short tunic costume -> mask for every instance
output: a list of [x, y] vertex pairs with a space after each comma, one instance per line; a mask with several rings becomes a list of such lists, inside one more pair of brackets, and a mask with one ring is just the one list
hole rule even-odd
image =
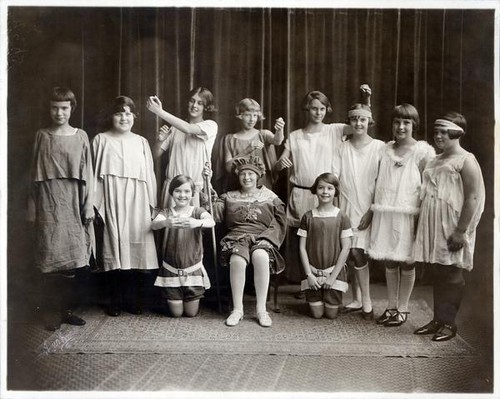
[[293, 165], [291, 168], [289, 180], [291, 184], [291, 189], [287, 211], [287, 219], [289, 227], [299, 227], [301, 218], [305, 212], [318, 206], [317, 199], [315, 195], [311, 193], [309, 189], [320, 174], [327, 172], [333, 172], [333, 158], [335, 151], [342, 142], [343, 132], [345, 124], [337, 123], [332, 124], [325, 124], [320, 132], [312, 133], [307, 133], [300, 129], [292, 132], [286, 142], [284, 147], [290, 152]]
[[[168, 163], [165, 173], [165, 179], [162, 190], [161, 203], [163, 208], [167, 208], [170, 206], [168, 188], [171, 181], [174, 177], [181, 174], [192, 178], [196, 187], [196, 194], [200, 192], [203, 187], [204, 180], [202, 175], [202, 171], [206, 163], [211, 161], [211, 155], [217, 133], [218, 127], [216, 122], [212, 120], [204, 120], [196, 124], [202, 131], [202, 135], [188, 134], [184, 133], [173, 126], [168, 137], [160, 146], [167, 154]], [[199, 205], [199, 200], [198, 195], [193, 195], [193, 205]]]
[[359, 149], [355, 148], [351, 141], [345, 141], [339, 146], [335, 156], [335, 172], [339, 178], [340, 186], [339, 206], [342, 211], [346, 213], [350, 220], [353, 227], [353, 237], [352, 248], [358, 248], [366, 250], [369, 243], [370, 231], [370, 227], [360, 231], [357, 228], [363, 215], [369, 210], [373, 200], [375, 191], [375, 185], [378, 173], [381, 156], [381, 152], [386, 143], [376, 139], [373, 140]]
[[97, 135], [93, 141], [95, 161], [95, 206], [104, 223], [104, 227], [102, 247], [98, 259], [98, 266], [102, 271], [140, 269], [144, 270], [158, 268], [158, 263], [153, 233], [151, 226], [151, 211], [156, 205], [156, 182], [151, 151], [147, 139], [132, 132], [123, 134], [106, 132]]
[[470, 271], [473, 267], [473, 257], [475, 242], [476, 228], [484, 208], [485, 192], [483, 179], [481, 174], [477, 206], [472, 219], [465, 234], [466, 240], [464, 247], [458, 251], [449, 252], [447, 245], [447, 240], [457, 227], [464, 202], [463, 182], [460, 173], [467, 158], [472, 159], [477, 165], [477, 161], [472, 153], [466, 152], [462, 154], [457, 154], [445, 159], [440, 154], [428, 163], [423, 173], [423, 182], [421, 192], [422, 201], [414, 248], [414, 255], [415, 261], [434, 264], [451, 265]]
[[[266, 172], [262, 177], [259, 182], [271, 190], [272, 190], [275, 179], [273, 169], [277, 161], [274, 145], [274, 134], [268, 130], [261, 130], [253, 137], [248, 139], [239, 137], [238, 134], [229, 134], [224, 137], [224, 151], [225, 159], [229, 153], [230, 158], [238, 158], [239, 154], [243, 157], [257, 156], [262, 160], [266, 168]], [[237, 177], [231, 174], [228, 180], [228, 189], [234, 189], [239, 183]], [[248, 150], [256, 140], [260, 140], [265, 146], [261, 149], [255, 149], [250, 152]]]
[[[210, 288], [210, 284], [207, 273], [203, 265], [203, 244], [202, 228], [165, 228], [165, 243], [163, 255], [163, 262], [155, 282], [155, 286], [164, 287], [200, 287], [202, 292], [206, 289]], [[204, 208], [196, 207], [191, 207], [189, 216], [195, 219], [201, 219], [203, 214], [208, 213]], [[172, 208], [161, 211], [160, 214], [166, 218], [179, 216], [177, 212]]]
[[[336, 207], [332, 211], [326, 214], [320, 214], [317, 208], [308, 211], [303, 215], [297, 235], [301, 237], [306, 237], [306, 249], [310, 264], [319, 270], [325, 270], [336, 265], [337, 261], [342, 249], [341, 243], [341, 239], [347, 237], [352, 237], [353, 233], [349, 219], [345, 213]], [[336, 280], [346, 282], [346, 270], [344, 265]]]
[[415, 223], [420, 207], [421, 168], [431, 159], [435, 156], [434, 148], [424, 141], [417, 141], [407, 153], [400, 157], [395, 154], [394, 146], [395, 142], [391, 141], [384, 146], [376, 185], [374, 202], [371, 208], [373, 212], [370, 241], [368, 252], [369, 256], [374, 259], [413, 263], [412, 255], [415, 231]]
[[[275, 274], [281, 273], [285, 267], [284, 259], [278, 251], [285, 237], [286, 231], [286, 216], [284, 203], [270, 190], [263, 186], [258, 188], [257, 192], [250, 195], [237, 191], [231, 191], [223, 195], [213, 203], [214, 217], [216, 222], [224, 221], [229, 232], [221, 241], [221, 252], [223, 264], [228, 266], [230, 257], [233, 253], [242, 256], [249, 263], [251, 252], [260, 247], [268, 252], [270, 259], [270, 273]], [[260, 239], [267, 242], [259, 244]]]
[[93, 176], [90, 144], [86, 132], [77, 128], [73, 135], [55, 135], [47, 129], [41, 129], [36, 132], [31, 173], [32, 183], [28, 217], [35, 222], [35, 264], [43, 273], [61, 272], [88, 266], [94, 240], [92, 224], [84, 227], [83, 218], [93, 215]]

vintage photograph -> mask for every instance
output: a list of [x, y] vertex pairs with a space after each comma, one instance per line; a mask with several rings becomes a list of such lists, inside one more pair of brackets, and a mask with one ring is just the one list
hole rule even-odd
[[436, 4], [432, 8], [289, 6], [198, 6], [137, 4], [132, 5], [3, 5], [5, 64], [4, 92], [6, 108], [2, 140], [7, 156], [2, 196], [5, 202], [6, 252], [2, 269], [4, 298], [1, 397], [103, 397], [257, 397], [263, 395], [289, 397], [437, 394], [498, 394], [494, 378], [495, 305], [494, 226], [495, 110], [498, 105], [498, 6], [487, 2], [452, 8]]

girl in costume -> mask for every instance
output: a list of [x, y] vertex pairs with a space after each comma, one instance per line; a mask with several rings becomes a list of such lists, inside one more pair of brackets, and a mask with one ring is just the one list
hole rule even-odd
[[203, 256], [202, 228], [210, 228], [216, 225], [211, 215], [205, 209], [190, 205], [195, 189], [195, 185], [192, 179], [183, 175], [177, 175], [171, 182], [169, 186], [169, 193], [175, 205], [168, 209], [161, 211], [153, 221], [152, 226], [154, 230], [165, 228], [165, 246], [163, 254], [163, 262], [154, 285], [162, 287], [162, 295], [167, 301], [169, 310], [174, 317], [180, 317], [184, 314], [188, 317], [193, 317], [198, 314], [200, 301], [206, 289], [211, 288], [208, 276], [202, 262]]
[[412, 255], [416, 220], [419, 212], [420, 198], [421, 174], [427, 162], [435, 156], [435, 150], [425, 141], [416, 141], [412, 134], [417, 131], [419, 124], [419, 116], [415, 107], [409, 104], [402, 104], [395, 107], [392, 113], [392, 132], [395, 139], [386, 144], [382, 152], [378, 178], [376, 184], [374, 202], [371, 208], [373, 215], [368, 253], [371, 258], [384, 261], [387, 286], [388, 303], [385, 311], [377, 320], [377, 324], [392, 327], [400, 326], [407, 320], [409, 299], [415, 282], [415, 270]]
[[89, 263], [92, 252], [93, 234], [93, 174], [90, 144], [86, 132], [70, 125], [70, 118], [77, 105], [75, 95], [70, 89], [62, 87], [54, 87], [49, 98], [51, 125], [37, 131], [34, 145], [31, 175], [32, 182], [28, 207], [28, 220], [33, 223], [35, 234], [35, 265], [42, 273], [41, 283], [44, 296], [45, 326], [48, 330], [55, 331], [63, 323], [80, 326], [85, 324], [84, 320], [72, 313], [77, 303], [75, 296], [74, 277], [79, 275]]
[[339, 181], [333, 173], [323, 173], [317, 177], [310, 190], [317, 196], [319, 205], [315, 208], [306, 212], [302, 218], [299, 230], [298, 229], [300, 256], [306, 277], [302, 282], [301, 290], [305, 290], [305, 296], [310, 308], [311, 314], [315, 319], [325, 316], [330, 319], [338, 317], [339, 307], [342, 303], [342, 292], [346, 292], [348, 288], [345, 266], [351, 244], [352, 231], [349, 219], [340, 209], [333, 204], [333, 199], [339, 195]]
[[107, 313], [112, 316], [118, 316], [121, 312], [122, 308], [134, 314], [140, 314], [142, 310], [142, 290], [148, 271], [159, 268], [151, 221], [152, 212], [156, 206], [156, 181], [151, 151], [147, 139], [131, 131], [136, 118], [134, 101], [127, 96], [119, 96], [112, 103], [109, 117], [110, 125], [108, 130], [97, 135], [93, 141], [95, 164], [96, 191], [95, 204], [103, 230], [98, 259], [98, 265], [105, 274], [109, 288], [110, 300]]
[[434, 316], [432, 321], [414, 332], [419, 335], [433, 334], [432, 340], [437, 342], [449, 340], [455, 336], [457, 331], [455, 321], [464, 293], [465, 285], [464, 270], [471, 271], [473, 267], [473, 257], [475, 242], [476, 229], [484, 208], [485, 194], [484, 183], [480, 167], [474, 155], [461, 147], [460, 140], [466, 132], [466, 119], [460, 114], [453, 111], [434, 121], [434, 138], [436, 145], [441, 152], [428, 163], [423, 173], [421, 196], [422, 200], [414, 247], [414, 261], [432, 264]]

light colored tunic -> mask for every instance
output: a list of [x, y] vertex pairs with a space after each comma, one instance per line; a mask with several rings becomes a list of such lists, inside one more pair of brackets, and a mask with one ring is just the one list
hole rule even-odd
[[90, 144], [86, 133], [80, 129], [76, 129], [73, 135], [54, 135], [47, 129], [40, 129], [36, 134], [31, 172], [32, 184], [28, 213], [28, 219], [35, 222], [35, 265], [44, 273], [65, 271], [88, 266], [94, 240], [93, 225], [84, 226], [82, 218], [93, 216], [93, 176]]
[[[237, 134], [229, 134], [224, 137], [224, 154], [225, 160], [229, 154], [229, 158], [238, 158], [239, 154], [244, 154], [243, 157], [258, 156], [264, 164], [266, 168], [265, 174], [259, 181], [259, 185], [263, 184], [272, 191], [274, 180], [274, 176], [272, 170], [277, 160], [274, 145], [274, 134], [268, 130], [261, 130], [253, 137], [249, 139], [240, 138]], [[240, 187], [237, 177], [231, 173], [227, 185], [228, 190], [233, 190]], [[261, 149], [255, 149], [250, 152], [248, 150], [257, 139], [264, 143], [264, 147]]]
[[195, 124], [199, 126], [203, 133], [202, 135], [186, 134], [182, 132], [174, 127], [171, 128], [171, 132], [167, 139], [162, 143], [161, 147], [167, 154], [168, 163], [166, 168], [165, 179], [162, 190], [161, 203], [163, 208], [166, 208], [173, 204], [169, 200], [168, 188], [171, 181], [175, 176], [182, 174], [192, 178], [196, 187], [196, 193], [193, 193], [193, 204], [199, 207], [199, 193], [203, 187], [203, 180], [202, 171], [206, 163], [211, 161], [211, 155], [217, 132], [218, 127], [216, 122], [212, 120], [205, 120]]
[[317, 176], [326, 172], [333, 172], [334, 168], [333, 161], [335, 151], [342, 142], [343, 132], [345, 124], [337, 123], [332, 124], [325, 124], [320, 132], [314, 133], [306, 133], [301, 129], [292, 132], [287, 140], [285, 144], [285, 148], [290, 151], [293, 166], [291, 167], [290, 174], [291, 191], [287, 208], [287, 219], [289, 227], [299, 227], [301, 218], [305, 212], [318, 206], [317, 199], [315, 195], [311, 193], [308, 188], [312, 186]]
[[450, 252], [447, 246], [447, 240], [457, 227], [464, 202], [463, 182], [460, 173], [467, 158], [472, 158], [477, 165], [477, 161], [472, 153], [467, 152], [463, 154], [459, 154], [443, 160], [441, 154], [429, 162], [423, 173], [423, 181], [421, 193], [422, 204], [418, 224], [414, 248], [414, 261], [436, 264], [451, 265], [471, 271], [473, 267], [473, 257], [475, 242], [476, 228], [484, 208], [485, 192], [483, 179], [481, 174], [477, 206], [470, 224], [465, 234], [466, 242], [462, 250]]
[[342, 211], [346, 213], [350, 220], [353, 227], [353, 237], [352, 248], [358, 248], [366, 250], [368, 248], [370, 233], [370, 227], [364, 230], [357, 230], [362, 217], [370, 208], [373, 201], [375, 190], [375, 185], [378, 174], [381, 152], [385, 145], [382, 141], [374, 139], [363, 147], [358, 149], [354, 147], [350, 141], [345, 141], [339, 146], [335, 156], [335, 172], [339, 179], [340, 185], [339, 206]]
[[412, 257], [416, 217], [419, 213], [420, 201], [421, 171], [428, 161], [435, 156], [434, 148], [424, 141], [417, 141], [409, 151], [401, 157], [396, 155], [394, 149], [395, 141], [388, 142], [383, 151], [376, 185], [374, 202], [372, 206], [373, 216], [371, 227], [370, 243], [368, 253], [372, 259], [398, 261], [402, 262], [413, 263]]
[[153, 233], [151, 226], [151, 209], [156, 207], [156, 181], [154, 173], [152, 156], [148, 141], [143, 137], [133, 133], [121, 134], [107, 132], [98, 134], [93, 141], [93, 146], [95, 158], [95, 206], [104, 223], [102, 250], [98, 257], [99, 267], [105, 271], [120, 269], [126, 270], [133, 269], [158, 269], [158, 263]]

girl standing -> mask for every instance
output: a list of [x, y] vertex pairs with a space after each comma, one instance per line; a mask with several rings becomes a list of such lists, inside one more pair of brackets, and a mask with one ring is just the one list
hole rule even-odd
[[275, 179], [273, 175], [273, 170], [277, 160], [275, 151], [273, 146], [281, 145], [284, 137], [283, 131], [285, 124], [282, 118], [277, 119], [274, 126], [277, 134], [265, 129], [257, 130], [255, 127], [256, 123], [264, 119], [258, 102], [250, 98], [245, 98], [239, 102], [236, 108], [236, 117], [241, 120], [241, 130], [235, 133], [224, 136], [224, 152], [225, 168], [228, 175], [227, 182], [228, 190], [235, 189], [239, 186], [237, 179], [232, 172], [234, 160], [241, 157], [258, 156], [264, 162], [266, 169], [266, 173], [263, 177], [262, 183], [268, 188], [272, 190]]
[[421, 174], [427, 162], [435, 156], [435, 150], [425, 141], [416, 141], [412, 133], [417, 131], [419, 124], [419, 116], [416, 108], [409, 104], [402, 104], [395, 107], [392, 113], [392, 132], [395, 139], [386, 144], [382, 152], [378, 177], [376, 184], [374, 202], [371, 208], [373, 215], [368, 253], [371, 258], [384, 261], [387, 286], [388, 303], [385, 311], [377, 320], [377, 324], [392, 327], [400, 326], [407, 320], [409, 299], [415, 282], [415, 272], [412, 254], [415, 230], [415, 223], [419, 212], [420, 198]]
[[320, 318], [324, 315], [331, 320], [338, 316], [339, 307], [342, 303], [342, 292], [346, 292], [348, 288], [345, 266], [351, 244], [352, 231], [349, 219], [340, 209], [333, 204], [333, 199], [339, 195], [339, 181], [333, 173], [324, 173], [316, 178], [311, 190], [317, 197], [319, 203], [318, 207], [306, 212], [302, 218], [300, 227], [298, 231], [300, 256], [306, 277], [302, 282], [301, 290], [305, 290], [305, 295], [313, 318]]
[[28, 207], [28, 220], [34, 223], [35, 237], [35, 264], [43, 275], [41, 280], [46, 312], [45, 325], [47, 329], [53, 331], [59, 328], [61, 323], [81, 326], [86, 323], [72, 312], [78, 298], [72, 298], [74, 289], [72, 278], [88, 265], [92, 252], [93, 233], [92, 222], [94, 217], [93, 202], [93, 175], [90, 145], [86, 132], [69, 124], [70, 118], [77, 105], [75, 95], [70, 89], [62, 87], [54, 87], [50, 97], [50, 109], [51, 126], [37, 130], [34, 146], [31, 175], [32, 183]]
[[[287, 271], [287, 277], [292, 281], [298, 281], [302, 279], [301, 266], [298, 261], [293, 263], [293, 259], [298, 259], [298, 242], [297, 231], [302, 217], [305, 212], [318, 206], [317, 197], [309, 191], [316, 177], [322, 173], [333, 171], [333, 159], [336, 148], [342, 143], [344, 136], [350, 134], [350, 127], [343, 123], [323, 124], [326, 114], [332, 112], [332, 107], [326, 95], [319, 91], [311, 91], [305, 97], [302, 104], [302, 108], [306, 114], [306, 124], [304, 128], [293, 131], [286, 140], [284, 150], [276, 166], [277, 171], [289, 168], [290, 193], [287, 208], [287, 222], [290, 229], [287, 236], [287, 260], [289, 264]], [[364, 102], [369, 103], [371, 91], [368, 85], [361, 85], [360, 90]]]
[[434, 122], [434, 140], [441, 153], [428, 163], [423, 173], [421, 196], [422, 201], [414, 248], [414, 260], [431, 264], [433, 282], [434, 316], [432, 321], [414, 332], [418, 335], [433, 334], [432, 340], [440, 342], [453, 338], [457, 331], [455, 321], [464, 293], [465, 283], [463, 270], [472, 271], [476, 229], [484, 208], [485, 190], [481, 170], [474, 155], [461, 147], [460, 140], [466, 132], [466, 120], [460, 113], [450, 112]]
[[206, 289], [211, 288], [207, 273], [202, 263], [203, 255], [202, 228], [210, 228], [216, 225], [211, 215], [203, 208], [195, 207], [190, 205], [195, 189], [195, 185], [192, 179], [183, 175], [177, 175], [171, 182], [169, 186], [169, 193], [176, 205], [159, 213], [152, 223], [153, 230], [166, 228], [165, 237], [165, 246], [163, 254], [163, 262], [154, 285], [162, 287], [162, 296], [166, 299], [171, 314], [175, 317], [180, 317], [184, 314], [188, 317], [193, 317], [198, 314], [200, 301]]
[[348, 112], [348, 121], [352, 131], [351, 139], [344, 142], [338, 147], [335, 159], [335, 170], [340, 182], [339, 208], [348, 215], [353, 227], [353, 240], [348, 261], [355, 269], [355, 281], [353, 285], [353, 302], [345, 307], [345, 311], [362, 310], [363, 319], [369, 320], [373, 318], [373, 312], [370, 295], [370, 285], [368, 263], [368, 259], [365, 252], [368, 247], [370, 232], [370, 225], [372, 213], [370, 207], [373, 201], [376, 180], [378, 175], [381, 150], [384, 146], [383, 142], [368, 136], [368, 127], [374, 124], [370, 107], [363, 104], [354, 104]]
[[199, 207], [199, 194], [203, 186], [203, 178], [201, 173], [206, 163], [211, 161], [211, 155], [217, 132], [218, 127], [216, 122], [212, 120], [205, 120], [206, 115], [216, 111], [213, 94], [207, 89], [203, 87], [194, 88], [189, 94], [188, 111], [188, 120], [186, 121], [162, 109], [162, 104], [158, 97], [152, 95], [147, 101], [147, 108], [156, 115], [166, 121], [171, 127], [162, 126], [154, 152], [156, 157], [160, 158], [166, 152], [168, 156], [168, 163], [161, 198], [162, 207], [166, 208], [171, 205], [168, 199], [168, 187], [172, 179], [179, 174], [183, 174], [192, 178], [195, 184], [195, 191], [193, 197], [193, 204]]
[[109, 130], [98, 134], [93, 141], [95, 164], [96, 187], [95, 206], [103, 224], [103, 238], [98, 261], [100, 267], [106, 274], [110, 291], [110, 304], [106, 312], [112, 316], [119, 316], [122, 308], [137, 315], [142, 312], [141, 291], [147, 271], [158, 268], [158, 263], [153, 233], [151, 226], [151, 214], [156, 205], [156, 182], [151, 151], [147, 139], [132, 132], [135, 119], [135, 105], [131, 97], [119, 96], [114, 100], [111, 110]]

